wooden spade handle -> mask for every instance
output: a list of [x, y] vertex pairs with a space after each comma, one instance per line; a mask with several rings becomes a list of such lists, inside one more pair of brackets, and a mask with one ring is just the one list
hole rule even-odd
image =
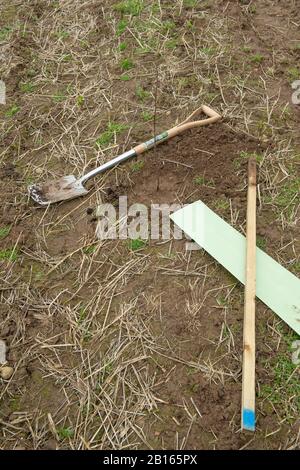
[[[211, 124], [222, 118], [217, 112], [205, 105], [202, 105], [197, 109], [181, 123], [168, 130], [141, 144], [140, 144], [134, 148], [136, 155], [138, 155], [163, 142], [189, 129], [206, 125]], [[201, 112], [207, 115], [209, 117], [206, 119], [192, 121], [193, 118], [201, 113]]]
[[256, 160], [251, 158], [248, 163], [248, 184], [247, 207], [246, 259], [246, 273], [245, 288], [244, 311], [244, 328], [243, 351], [242, 397], [242, 429], [255, 431], [255, 307], [256, 285]]

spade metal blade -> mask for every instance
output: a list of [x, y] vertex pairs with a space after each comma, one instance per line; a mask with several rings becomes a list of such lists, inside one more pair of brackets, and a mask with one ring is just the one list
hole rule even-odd
[[76, 198], [87, 194], [89, 192], [84, 187], [80, 181], [76, 180], [75, 176], [71, 175], [62, 177], [57, 180], [53, 180], [43, 184], [32, 185], [28, 187], [29, 194], [34, 201], [40, 205], [44, 206], [61, 201], [63, 201]]

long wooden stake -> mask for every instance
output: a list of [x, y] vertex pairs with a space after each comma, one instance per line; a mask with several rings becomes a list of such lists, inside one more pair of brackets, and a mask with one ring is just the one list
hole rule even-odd
[[245, 289], [244, 312], [244, 328], [243, 351], [242, 399], [242, 420], [241, 425], [242, 429], [255, 431], [255, 306], [256, 284], [256, 163], [255, 159], [250, 158], [248, 164], [248, 184], [247, 207], [247, 223], [246, 246], [246, 276]]

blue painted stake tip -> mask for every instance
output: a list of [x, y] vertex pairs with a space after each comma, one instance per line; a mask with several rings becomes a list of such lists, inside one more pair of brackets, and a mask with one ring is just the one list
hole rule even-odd
[[242, 428], [247, 430], [254, 431], [255, 431], [255, 411], [250, 409], [243, 409], [242, 412]]

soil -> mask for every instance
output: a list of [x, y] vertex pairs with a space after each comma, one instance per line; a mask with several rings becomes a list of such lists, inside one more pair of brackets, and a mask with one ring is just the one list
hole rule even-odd
[[[115, 184], [109, 185], [107, 202], [117, 202], [117, 197], [127, 193], [129, 204], [137, 202], [147, 205], [165, 203], [190, 203], [197, 200], [202, 200], [230, 223], [230, 210], [218, 207], [218, 201], [230, 201], [231, 210], [240, 213], [235, 226], [239, 228], [245, 224], [246, 202], [247, 158], [241, 161], [241, 153], [261, 155], [265, 151], [272, 152], [272, 143], [261, 142], [254, 138], [234, 132], [223, 122], [197, 130], [193, 130], [162, 145], [140, 159], [144, 164], [141, 170], [134, 175], [130, 188], [126, 187], [126, 181], [121, 182], [121, 192]], [[179, 397], [184, 396], [187, 400], [192, 397], [202, 415], [201, 423], [194, 426], [189, 436], [189, 441], [192, 448], [241, 448], [247, 441], [247, 436], [240, 434], [233, 435], [229, 423], [232, 418], [239, 420], [239, 412], [241, 391], [240, 384], [233, 380], [230, 384], [216, 383], [203, 378], [202, 374], [187, 370], [186, 366], [178, 365], [168, 379], [167, 385], [159, 388], [159, 397], [168, 403], [162, 413], [162, 423], [153, 425], [150, 433], [158, 437], [153, 442], [154, 449], [162, 439], [167, 449], [175, 445], [173, 432], [169, 430], [169, 421], [173, 404], [174, 416], [179, 423], [184, 419], [184, 413], [178, 406]], [[146, 292], [151, 290], [161, 297], [163, 313], [161, 323], [163, 333], [168, 342], [177, 346], [181, 358], [195, 362], [199, 357], [218, 362], [219, 351], [215, 352], [215, 344], [220, 335], [223, 319], [218, 310], [218, 286], [234, 281], [232, 277], [224, 271], [221, 276], [216, 275], [213, 268], [206, 283], [206, 289], [211, 293], [206, 296], [204, 305], [198, 310], [196, 319], [191, 319], [186, 310], [186, 305], [194, 289], [201, 299], [201, 289], [197, 288], [188, 289], [186, 283], [182, 280], [171, 281], [169, 276], [163, 277], [153, 272], [142, 286], [139, 280], [130, 287]], [[258, 211], [257, 234], [266, 238], [266, 252], [275, 253], [281, 241], [288, 243], [296, 234], [296, 229], [283, 234], [271, 210], [265, 208]], [[239, 286], [236, 290], [236, 299], [232, 303], [226, 314], [227, 324], [236, 331], [237, 352], [241, 356], [243, 311], [242, 306], [242, 290]], [[257, 340], [257, 357], [259, 357], [257, 369], [257, 381], [263, 383], [267, 380], [262, 364], [266, 358], [270, 357], [270, 350], [264, 343], [262, 334]], [[257, 302], [258, 330], [263, 331], [270, 318], [270, 313], [261, 302]], [[213, 259], [201, 251], [191, 260], [190, 271], [203, 261], [214, 264]], [[259, 429], [269, 429], [272, 425], [272, 416], [263, 413], [259, 420]], [[265, 445], [259, 434], [251, 443], [248, 448], [263, 449]], [[268, 448], [276, 448], [277, 442], [288, 432], [288, 428], [283, 428], [272, 444], [268, 442]], [[184, 245], [179, 241], [173, 241], [175, 250], [184, 250]], [[204, 176], [204, 184], [197, 185], [194, 180], [197, 175]], [[231, 359], [222, 359], [222, 365], [230, 369], [232, 365]], [[258, 183], [263, 188], [264, 182], [258, 173]], [[240, 370], [240, 364], [236, 363], [236, 371]], [[236, 168], [236, 161], [240, 163], [238, 172]], [[213, 436], [218, 435], [218, 442]], [[185, 269], [184, 262], [181, 269]]]
[[[272, 149], [272, 144], [261, 143], [256, 139], [234, 132], [223, 122], [198, 130], [194, 130], [163, 144], [139, 159], [145, 163], [140, 171], [132, 174], [130, 162], [119, 170], [119, 185], [112, 176], [107, 180], [103, 195], [103, 202], [112, 202], [117, 204], [119, 196], [127, 195], [129, 203], [139, 202], [149, 206], [154, 203], [192, 202], [201, 199], [230, 222], [230, 211], [215, 204], [219, 201], [230, 201], [232, 210], [239, 212], [237, 228], [245, 223], [247, 160], [241, 162], [240, 170], [236, 170], [235, 161], [240, 162], [240, 152], [259, 153]], [[162, 312], [153, 318], [157, 334], [162, 335], [174, 348], [181, 360], [197, 363], [200, 358], [212, 363], [221, 361], [222, 368], [240, 373], [240, 360], [233, 364], [222, 347], [216, 351], [216, 346], [224, 319], [224, 313], [218, 304], [220, 290], [226, 292], [225, 285], [235, 286], [235, 280], [224, 271], [216, 271], [216, 262], [203, 252], [194, 252], [188, 269], [199, 274], [199, 266], [209, 266], [205, 289], [208, 293], [202, 306], [198, 309], [196, 317], [190, 317], [185, 306], [193, 294], [201, 298], [201, 284], [189, 285], [188, 277], [168, 276], [168, 269], [187, 269], [185, 261], [180, 264], [169, 262], [154, 267], [145, 275], [132, 280], [126, 287], [122, 301], [130, 298], [133, 293], [153, 293], [161, 298]], [[239, 421], [241, 388], [240, 380], [233, 378], [225, 383], [211, 381], [198, 372], [179, 363], [168, 377], [167, 382], [156, 391], [165, 404], [161, 410], [161, 422], [144, 423], [148, 436], [156, 436], [150, 441], [153, 447], [162, 446], [169, 448], [175, 447], [173, 417], [180, 432], [187, 431], [182, 407], [178, 405], [182, 397], [193, 399], [202, 416], [200, 422], [192, 427], [188, 440], [190, 448], [240, 448], [247, 440], [247, 435], [232, 432], [231, 420]], [[38, 224], [43, 212], [29, 205], [30, 221], [14, 207], [9, 208], [12, 194], [18, 187], [15, 170], [12, 165], [2, 168], [3, 195], [6, 202], [2, 207], [2, 220], [7, 224], [24, 217], [12, 230], [10, 240], [18, 241], [18, 245], [24, 253], [33, 249], [32, 224]], [[30, 410], [35, 396], [40, 395], [38, 408], [54, 412], [62, 395], [51, 381], [44, 380], [38, 371], [38, 363], [25, 360], [15, 376], [13, 390], [22, 387], [27, 391], [22, 403], [22, 410]], [[1, 333], [9, 346], [14, 337], [16, 317], [22, 315], [26, 332], [22, 339], [26, 344], [38, 335], [42, 327], [45, 336], [63, 337], [64, 319], [57, 315], [55, 321], [39, 316], [35, 308], [24, 299], [24, 304], [11, 306], [14, 312], [9, 323]], [[95, 219], [89, 208], [89, 201], [82, 201], [82, 207], [71, 215], [72, 231], [55, 234], [47, 240], [47, 252], [52, 256], [64, 255], [78, 248], [83, 237], [94, 235]], [[275, 252], [282, 237], [287, 244], [295, 234], [281, 232], [279, 222], [271, 219], [272, 214], [265, 208], [258, 213], [258, 234], [265, 236], [267, 252]], [[235, 289], [234, 299], [225, 311], [227, 325], [235, 330], [236, 349], [240, 358], [242, 349], [242, 288], [238, 285]], [[275, 412], [266, 414], [262, 411], [259, 417], [257, 437], [252, 440], [248, 448], [265, 448], [265, 443], [261, 441], [261, 433], [271, 429], [277, 417]], [[263, 334], [257, 337], [257, 381], [263, 383], [270, 381], [260, 364], [272, 353], [263, 341]], [[257, 302], [258, 330], [265, 331], [265, 326], [273, 315], [262, 303]], [[50, 286], [53, 293], [54, 282], [60, 287], [59, 276], [54, 274], [39, 287], [41, 296], [46, 296]], [[77, 207], [79, 201], [71, 201], [54, 210], [62, 217]], [[16, 363], [22, 358], [22, 344], [7, 353], [9, 362]], [[277, 448], [279, 441], [287, 430], [284, 426], [280, 433], [268, 441], [268, 448]], [[174, 240], [174, 250], [184, 251], [184, 242]], [[64, 277], [64, 287], [72, 285], [73, 275]], [[204, 184], [199, 185], [193, 181], [197, 175], [204, 175]], [[1, 418], [9, 418], [11, 411], [4, 406]], [[120, 254], [116, 254], [113, 261], [120, 263]], [[0, 314], [5, 323], [6, 307]], [[160, 364], [164, 366], [169, 362], [163, 358]], [[157, 250], [153, 244], [148, 250]], [[121, 249], [121, 258], [125, 255]], [[0, 244], [5, 248], [5, 241]]]
[[[67, 422], [76, 423], [80, 380], [67, 382], [68, 398], [64, 394], [65, 382], [43, 371], [43, 361], [47, 358], [54, 372], [81, 370], [82, 360], [75, 346], [58, 356], [47, 348], [47, 340], [53, 346], [72, 342], [63, 306], [75, 311], [80, 302], [88, 303], [97, 286], [105, 283], [111, 274], [130, 259], [127, 241], [112, 242], [95, 256], [96, 263], [90, 267], [89, 280], [81, 286], [78, 282], [83, 265], [87, 273], [88, 261], [81, 265], [82, 246], [98, 245], [95, 236], [96, 224], [95, 209], [100, 200], [113, 203], [117, 209], [119, 197], [127, 194], [129, 204], [142, 203], [149, 207], [153, 203], [186, 204], [200, 199], [239, 231], [245, 231], [247, 168], [248, 154], [267, 155], [267, 165], [276, 164], [277, 145], [267, 134], [255, 139], [250, 133], [233, 130], [234, 119], [224, 118], [222, 122], [188, 132], [156, 147], [137, 160], [144, 163], [135, 171], [132, 166], [136, 161], [129, 162], [102, 178], [103, 184], [99, 190], [99, 180], [90, 181], [91, 196], [53, 206], [46, 210], [36, 207], [26, 196], [26, 153], [34, 144], [25, 103], [17, 117], [15, 128], [3, 138], [2, 147], [10, 149], [0, 163], [0, 226], [10, 226], [10, 235], [0, 240], [0, 250], [8, 250], [15, 246], [20, 257], [13, 266], [4, 259], [0, 311], [1, 338], [8, 346], [7, 361], [16, 371], [6, 393], [7, 383], [0, 383], [1, 402], [0, 423], [2, 448], [70, 448], [69, 442], [59, 440], [48, 421], [48, 414], [65, 424], [64, 406], [68, 407]], [[117, 297], [111, 303], [111, 318], [117, 317], [120, 305], [138, 297], [137, 311], [143, 320], [151, 319], [151, 330], [157, 341], [153, 356], [149, 353], [149, 373], [157, 377], [156, 395], [161, 402], [155, 415], [146, 413], [137, 421], [152, 448], [227, 449], [281, 449], [298, 434], [299, 423], [286, 421], [279, 425], [277, 411], [264, 400], [257, 399], [257, 432], [253, 435], [239, 432], [240, 421], [243, 288], [208, 255], [201, 250], [186, 254], [184, 240], [173, 240], [167, 243], [149, 241], [144, 249], [133, 256], [151, 259], [143, 272], [131, 272], [122, 282]], [[267, 45], [271, 44], [278, 54], [284, 54], [284, 46], [278, 30], [286, 9], [299, 23], [300, 13], [293, 2], [258, 2], [259, 14], [250, 20], [243, 12], [239, 1], [226, 2], [226, 15], [239, 21], [240, 30], [231, 32], [233, 39], [240, 40], [246, 32], [253, 42], [255, 51], [263, 53], [272, 66], [272, 56]], [[271, 203], [258, 205], [257, 235], [264, 239], [264, 250], [274, 257], [283, 246], [280, 262], [288, 268], [298, 229], [296, 225], [283, 229], [282, 222]], [[276, 323], [272, 312], [257, 300], [257, 384], [272, 385], [273, 376], [266, 373], [265, 362], [279, 353], [285, 345], [277, 343], [277, 337], [269, 344], [265, 339]], [[27, 50], [35, 44], [18, 38], [12, 43], [18, 58], [11, 66], [7, 85], [16, 102], [20, 96], [19, 83], [24, 81], [31, 60]], [[292, 106], [293, 112], [289, 135], [299, 145], [300, 108]], [[152, 125], [147, 123], [141, 128], [132, 131], [130, 144], [134, 145], [153, 133]], [[278, 76], [270, 93], [276, 93], [280, 87], [282, 107], [290, 93], [289, 84]], [[68, 162], [54, 158], [49, 172], [69, 174]], [[269, 180], [263, 163], [258, 178], [261, 198], [269, 187]], [[34, 166], [43, 165], [46, 153], [43, 149], [30, 158]], [[171, 126], [173, 117], [167, 114], [159, 123], [160, 131]], [[39, 18], [47, 6], [33, 2], [35, 16]], [[7, 437], [7, 430], [21, 428], [16, 439]], [[191, 427], [186, 408], [198, 416]], [[47, 108], [47, 98], [38, 96], [38, 106]], [[90, 347], [102, 358], [96, 338]], [[99, 124], [96, 118], [88, 131], [92, 134]], [[34, 434], [27, 422], [39, 423]], [[51, 134], [50, 118], [44, 125], [47, 133]], [[241, 51], [236, 57], [235, 67], [244, 56]], [[167, 110], [170, 103], [161, 101], [160, 106]], [[278, 180], [284, 177], [284, 171], [278, 169]], [[141, 438], [138, 448], [148, 448]], [[151, 308], [150, 298], [160, 306]], [[38, 438], [39, 433], [48, 436], [40, 442]], [[14, 157], [25, 153], [24, 161]], [[200, 370], [204, 363], [210, 372]], [[288, 327], [282, 326], [283, 333], [289, 333]], [[19, 141], [19, 124], [23, 125]], [[101, 17], [100, 13], [97, 26], [99, 32]], [[36, 180], [44, 175], [34, 173]], [[56, 266], [66, 256], [66, 261]]]

